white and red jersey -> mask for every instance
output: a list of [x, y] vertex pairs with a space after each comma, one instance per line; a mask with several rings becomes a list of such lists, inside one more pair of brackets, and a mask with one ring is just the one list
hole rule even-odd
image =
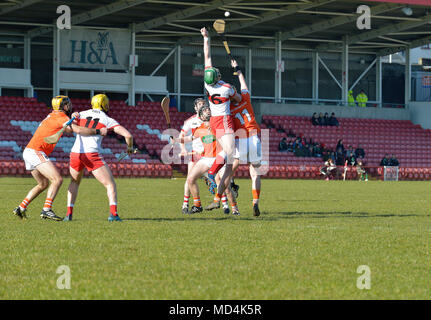
[[[87, 127], [89, 128], [100, 129], [105, 127], [109, 130], [120, 125], [117, 121], [107, 116], [104, 112], [99, 110], [90, 109], [85, 111], [80, 112], [80, 117], [77, 121], [79, 126]], [[96, 153], [100, 151], [103, 136], [99, 135], [84, 136], [77, 133], [75, 142], [71, 150], [72, 153]]]
[[213, 85], [209, 85], [205, 83], [205, 88], [206, 94], [208, 98], [211, 111], [211, 116], [219, 116], [230, 115], [230, 100], [236, 93], [235, 88], [229, 84], [223, 81], [219, 81]]
[[[189, 136], [193, 136], [193, 135], [197, 128], [199, 128], [203, 123], [203, 121], [199, 118], [200, 117], [196, 114], [185, 120], [181, 132], [185, 133], [184, 134], [184, 137]], [[203, 152], [204, 148], [200, 139], [196, 138], [191, 142], [185, 144], [186, 150], [190, 152], [192, 151], [200, 153]]]

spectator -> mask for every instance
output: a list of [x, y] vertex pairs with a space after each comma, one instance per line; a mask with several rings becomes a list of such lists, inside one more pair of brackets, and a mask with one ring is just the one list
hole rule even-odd
[[294, 139], [296, 140], [294, 141], [292, 146], [293, 150], [294, 151], [299, 148], [302, 148], [301, 138], [297, 137], [299, 138]]
[[290, 140], [287, 145], [287, 150], [288, 152], [292, 152], [294, 151], [293, 144], [294, 141], [292, 140]]
[[357, 106], [356, 105], [355, 98], [353, 96], [353, 92], [354, 91], [350, 90], [348, 92], [348, 106], [353, 107]]
[[319, 114], [318, 123], [321, 127], [322, 126], [324, 125], [324, 117], [322, 113]]
[[366, 107], [366, 106], [368, 99], [367, 95], [365, 94], [364, 90], [361, 89], [360, 93], [357, 95], [356, 100], [358, 104], [359, 107]]
[[306, 145], [303, 150], [303, 156], [306, 157], [311, 157], [312, 155], [312, 148], [307, 145]]
[[299, 147], [299, 145], [297, 145], [297, 146], [294, 150], [294, 155], [297, 157], [304, 157], [305, 155], [305, 148], [303, 147]]
[[324, 114], [324, 118], [323, 125], [325, 126], [329, 126], [330, 120], [328, 113], [326, 113]]
[[319, 125], [319, 117], [316, 112], [314, 113], [313, 114], [311, 120], [312, 125], [317, 126], [315, 125]]
[[358, 146], [355, 151], [355, 157], [358, 159], [363, 159], [365, 156], [365, 152], [363, 148], [362, 148], [360, 144], [358, 144]]
[[384, 158], [381, 160], [380, 165], [381, 166], [390, 166], [390, 159], [388, 154], [386, 154]]
[[331, 162], [336, 163], [336, 154], [333, 150], [331, 153], [330, 151], [329, 158], [333, 161]]
[[315, 144], [313, 147], [313, 156], [316, 157], [322, 157], [322, 149], [320, 145], [319, 144]]
[[352, 146], [350, 144], [348, 148], [346, 151], [346, 159], [350, 165], [354, 166], [356, 163], [356, 159], [354, 151]]
[[392, 154], [390, 159], [389, 162], [389, 166], [399, 166], [399, 162], [397, 158], [396, 158], [394, 154]]
[[286, 137], [283, 137], [281, 141], [279, 142], [279, 146], [278, 148], [280, 152], [288, 151], [288, 146]]
[[345, 149], [343, 144], [343, 140], [341, 139], [340, 139], [337, 144], [335, 151], [336, 157], [336, 162], [334, 162], [338, 165], [344, 165], [344, 164], [345, 158], [344, 160], [345, 154]]
[[329, 119], [329, 126], [339, 126], [339, 122], [337, 118], [335, 117], [335, 113], [333, 113], [335, 112], [331, 113], [331, 115]]

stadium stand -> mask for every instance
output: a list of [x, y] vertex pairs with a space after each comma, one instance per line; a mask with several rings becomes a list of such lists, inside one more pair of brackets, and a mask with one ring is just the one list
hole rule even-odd
[[[325, 144], [327, 147], [335, 149], [335, 145], [339, 139], [343, 139], [345, 145], [351, 145], [355, 147], [360, 143], [365, 150], [366, 154], [364, 161], [372, 174], [380, 176], [382, 171], [378, 164], [385, 153], [396, 154], [401, 164], [400, 171], [400, 179], [429, 179], [431, 174], [431, 146], [427, 143], [431, 137], [431, 130], [425, 130], [409, 121], [402, 120], [363, 119], [339, 118], [340, 127], [328, 127], [312, 126], [309, 117], [281, 116], [262, 116], [262, 127], [270, 128], [270, 162], [276, 166], [275, 172], [269, 175], [284, 177], [284, 173], [278, 173], [286, 170], [288, 178], [316, 178], [316, 166], [322, 166], [322, 158], [300, 158], [278, 151], [278, 143], [286, 134], [275, 129], [281, 127], [287, 131], [291, 130], [295, 135], [310, 138], [317, 142]], [[352, 178], [356, 178], [356, 173], [351, 171]]]
[[[362, 145], [366, 153], [364, 161], [371, 175], [381, 177], [382, 169], [378, 164], [385, 153], [396, 154], [400, 162], [400, 179], [416, 180], [431, 179], [431, 147], [427, 142], [431, 137], [431, 130], [425, 130], [409, 121], [401, 120], [361, 119], [339, 118], [340, 127], [328, 127], [312, 126], [309, 117], [279, 116], [263, 115], [262, 120], [262, 128], [269, 129], [269, 169], [266, 178], [287, 178], [320, 179], [319, 169], [323, 163], [322, 158], [310, 157], [297, 157], [290, 153], [278, 152], [278, 143], [288, 132], [292, 132], [297, 136], [302, 136], [324, 144], [332, 149], [341, 137], [347, 145]], [[162, 163], [160, 158], [163, 147], [168, 143], [161, 133], [167, 126], [159, 102], [139, 102], [136, 107], [128, 106], [124, 101], [111, 101], [110, 115], [131, 131], [135, 139], [135, 143], [140, 151], [132, 157], [118, 163], [117, 158], [125, 148], [124, 143], [118, 140], [115, 135], [104, 137], [102, 151], [104, 159], [109, 163], [115, 176], [134, 177], [171, 177], [173, 167]], [[39, 124], [49, 112], [47, 106], [33, 98], [1, 96], [0, 104], [0, 175], [28, 175], [21, 157], [21, 153]], [[67, 177], [69, 155], [74, 139], [73, 135], [67, 133], [60, 141], [51, 156], [63, 174]], [[185, 119], [191, 116], [191, 113], [180, 112], [174, 107], [170, 111], [172, 127], [180, 129]], [[81, 111], [88, 108], [90, 101], [85, 99], [72, 99], [75, 111]], [[248, 166], [240, 166], [236, 177], [249, 177]], [[178, 171], [186, 173], [186, 164], [178, 165]], [[351, 169], [350, 178], [355, 179], [357, 174]], [[280, 132], [279, 128], [283, 128], [286, 132]]]
[[[105, 137], [102, 144], [102, 153], [105, 160], [111, 166], [114, 176], [137, 177], [172, 177], [172, 166], [161, 163], [159, 156], [162, 148], [167, 143], [138, 129], [144, 119], [153, 119], [147, 124], [162, 130], [162, 122], [157, 122], [158, 117], [155, 105], [149, 106], [147, 110], [144, 105], [136, 107], [129, 107], [122, 101], [111, 101], [111, 116], [129, 129], [134, 136], [140, 150], [151, 150], [150, 154], [145, 152], [134, 154], [133, 159], [127, 158], [118, 163], [117, 159], [120, 153], [125, 150], [125, 146], [122, 142], [117, 140], [115, 135]], [[31, 174], [24, 169], [24, 163], [21, 159], [21, 153], [31, 138], [37, 127], [50, 111], [44, 103], [39, 102], [34, 98], [12, 97], [2, 96], [0, 100], [0, 115], [2, 127], [0, 131], [0, 175], [27, 175]], [[73, 134], [65, 134], [57, 145], [50, 158], [55, 161], [64, 176], [68, 176], [68, 169], [69, 153], [74, 141]], [[81, 111], [87, 109], [90, 101], [83, 99], [72, 99], [75, 111]], [[86, 177], [90, 174], [85, 172]]]

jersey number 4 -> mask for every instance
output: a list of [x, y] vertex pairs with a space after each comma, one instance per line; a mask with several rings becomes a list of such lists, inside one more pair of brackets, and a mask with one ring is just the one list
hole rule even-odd
[[251, 121], [251, 117], [247, 109], [244, 109], [243, 111], [239, 113], [239, 112], [235, 114], [235, 118], [237, 118], [243, 126], [245, 124], [245, 120], [246, 118], [248, 123], [249, 122]]

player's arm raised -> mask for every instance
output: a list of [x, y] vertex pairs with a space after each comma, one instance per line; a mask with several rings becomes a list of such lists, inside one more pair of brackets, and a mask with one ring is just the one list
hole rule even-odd
[[239, 68], [237, 61], [234, 59], [231, 60], [231, 65], [232, 67], [237, 73], [240, 84], [241, 90], [247, 90], [248, 92], [248, 87], [244, 76], [242, 72]]
[[127, 151], [129, 154], [134, 153], [133, 142], [133, 138], [131, 134], [127, 129], [120, 125], [115, 127], [113, 129], [115, 133], [120, 135], [124, 137], [126, 141], [127, 145]]
[[208, 32], [208, 30], [204, 27], [200, 30], [203, 37], [204, 47], [204, 51], [205, 67], [211, 67], [212, 65], [211, 55], [210, 46], [210, 40]]

